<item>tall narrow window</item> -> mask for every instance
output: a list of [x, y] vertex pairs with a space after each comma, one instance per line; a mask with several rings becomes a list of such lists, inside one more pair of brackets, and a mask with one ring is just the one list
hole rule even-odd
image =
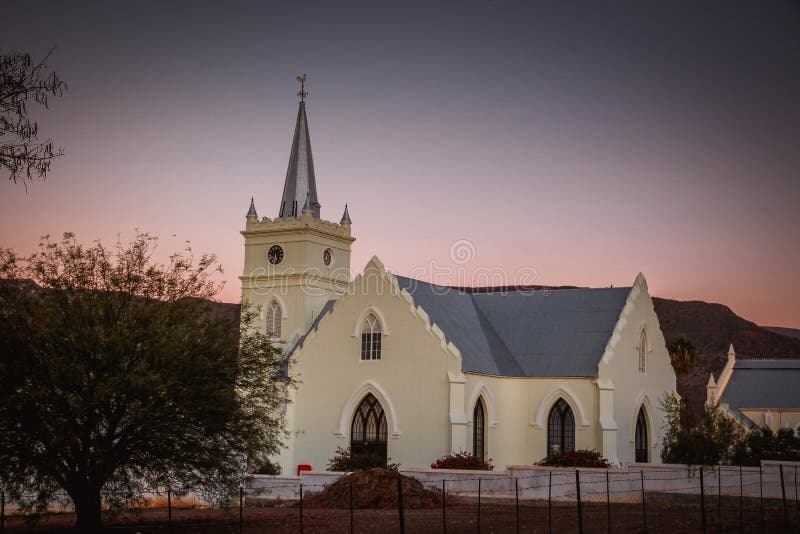
[[646, 373], [646, 366], [647, 344], [647, 335], [645, 330], [643, 330], [640, 337], [639, 349], [638, 353], [639, 365], [639, 373]]
[[479, 398], [475, 405], [473, 416], [473, 455], [477, 458], [485, 458], [485, 414], [483, 404], [480, 398]]
[[375, 315], [369, 314], [365, 320], [362, 328], [361, 343], [361, 360], [376, 360], [381, 358], [381, 326]]
[[635, 462], [645, 463], [649, 461], [648, 456], [648, 433], [646, 416], [643, 405], [639, 411], [636, 422], [635, 435]]
[[266, 315], [266, 333], [277, 338], [281, 338], [281, 318], [282, 314], [280, 306], [276, 301], [272, 301], [267, 310]]
[[563, 399], [559, 399], [551, 410], [548, 420], [548, 439], [547, 450], [549, 455], [557, 454], [575, 449], [575, 423], [573, 413], [570, 407]]

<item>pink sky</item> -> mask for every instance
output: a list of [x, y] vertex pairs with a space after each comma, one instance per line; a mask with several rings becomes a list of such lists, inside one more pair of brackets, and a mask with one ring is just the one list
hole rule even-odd
[[[554, 9], [533, 14], [529, 5], [491, 2], [453, 12], [426, 7], [362, 7], [356, 12], [256, 8], [220, 13], [166, 13], [164, 7], [120, 13], [104, 8], [47, 7], [58, 12], [42, 24], [10, 31], [7, 41], [40, 56], [54, 43], [60, 45], [51, 63], [70, 84], [69, 93], [42, 116], [41, 131], [66, 148], [47, 180], [23, 186], [4, 182], [0, 196], [0, 244], [28, 254], [42, 235], [72, 231], [82, 240], [130, 238], [137, 228], [158, 236], [163, 254], [191, 243], [193, 250], [216, 253], [225, 269], [224, 301], [237, 302], [244, 254], [240, 232], [252, 194], [260, 216], [277, 216], [296, 112], [294, 75], [309, 72], [308, 115], [323, 219], [338, 221], [348, 202], [355, 236], [351, 270], [358, 273], [373, 254], [396, 274], [425, 273], [431, 262], [448, 266], [451, 244], [464, 238], [474, 245], [475, 257], [463, 267], [537, 271], [535, 283], [589, 286], [628, 285], [643, 271], [653, 296], [721, 302], [756, 324], [800, 327], [800, 209], [800, 103], [800, 48], [796, 21], [776, 8], [734, 20], [712, 10], [684, 20], [678, 9], [652, 17], [633, 8], [572, 19]], [[289, 29], [302, 22], [309, 38], [294, 42]], [[35, 10], [37, 6], [19, 2], [14, 9]], [[148, 39], [139, 44], [141, 27], [148, 27]]]

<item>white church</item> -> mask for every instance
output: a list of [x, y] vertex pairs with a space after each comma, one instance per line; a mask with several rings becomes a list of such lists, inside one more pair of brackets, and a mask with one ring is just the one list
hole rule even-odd
[[676, 379], [645, 279], [640, 273], [630, 287], [535, 290], [484, 287], [471, 289], [443, 287], [389, 273], [376, 255], [352, 281], [349, 260], [355, 232], [346, 205], [339, 223], [321, 219], [303, 88], [281, 203], [276, 218], [258, 217], [253, 200], [246, 218], [242, 299], [260, 310], [260, 328], [280, 339], [292, 358], [290, 371], [299, 381], [290, 392], [285, 418], [292, 435], [277, 461], [288, 474], [304, 463], [322, 471], [339, 446], [385, 455], [405, 467], [426, 467], [446, 453], [464, 450], [492, 460], [498, 466], [531, 464], [554, 452], [575, 449], [596, 449], [612, 462], [659, 462], [663, 417], [659, 399], [676, 391]]

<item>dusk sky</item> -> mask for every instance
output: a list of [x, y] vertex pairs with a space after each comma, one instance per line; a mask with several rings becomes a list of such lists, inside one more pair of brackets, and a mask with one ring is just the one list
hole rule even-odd
[[[188, 240], [195, 251], [216, 253], [225, 269], [223, 301], [238, 302], [244, 253], [242, 235], [251, 195], [260, 216], [277, 217], [297, 110], [295, 75], [308, 72], [308, 115], [322, 218], [339, 222], [346, 201], [354, 224], [353, 274], [376, 254], [391, 271], [443, 283], [430, 266], [502, 269], [512, 281], [521, 268], [538, 272], [534, 283], [626, 287], [643, 271], [653, 296], [724, 303], [744, 317], [763, 325], [800, 327], [800, 5], [796, 1], [532, 2], [486, 1], [477, 3], [315, 2], [38, 2], [4, 2], [0, 50], [25, 50], [39, 58], [56, 45], [50, 64], [70, 87], [40, 118], [40, 132], [65, 148], [66, 156], [54, 162], [48, 179], [27, 184], [0, 183], [0, 245], [32, 253], [40, 235], [73, 231], [81, 241], [130, 239], [137, 228], [159, 236], [162, 254], [181, 249]], [[466, 239], [474, 246], [475, 257], [461, 267], [449, 258], [452, 244]]]

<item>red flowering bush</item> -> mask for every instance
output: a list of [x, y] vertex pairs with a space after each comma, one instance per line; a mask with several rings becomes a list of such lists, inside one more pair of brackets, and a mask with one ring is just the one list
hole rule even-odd
[[536, 465], [542, 466], [565, 467], [609, 468], [608, 460], [595, 450], [570, 450], [551, 455], [544, 459], [539, 461]]
[[466, 451], [460, 451], [456, 453], [444, 456], [436, 460], [430, 467], [434, 469], [453, 469], [476, 470], [493, 470], [494, 466], [491, 464], [492, 460], [487, 460], [477, 457]]

